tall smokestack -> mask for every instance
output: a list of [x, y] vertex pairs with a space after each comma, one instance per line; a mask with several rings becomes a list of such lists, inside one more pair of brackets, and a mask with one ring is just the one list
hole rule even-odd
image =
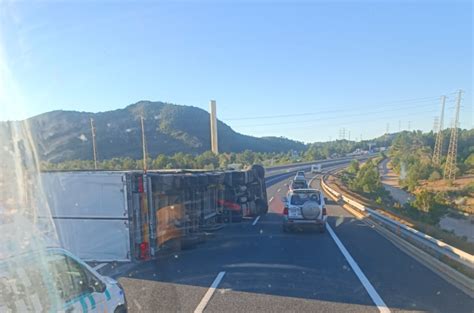
[[216, 109], [216, 101], [211, 99], [210, 104], [210, 121], [211, 141], [211, 150], [214, 154], [218, 155], [218, 137], [217, 130]]

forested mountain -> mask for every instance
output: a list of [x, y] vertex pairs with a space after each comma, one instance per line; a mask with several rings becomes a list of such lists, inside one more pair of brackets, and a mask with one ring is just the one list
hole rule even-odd
[[[29, 126], [41, 160], [53, 162], [59, 162], [67, 160], [85, 160], [92, 159], [92, 151], [90, 117], [94, 119], [96, 130], [97, 149], [99, 159], [108, 159], [116, 157], [129, 157], [137, 160], [142, 154], [140, 116], [144, 115], [148, 154], [152, 157], [162, 154], [170, 155], [180, 152], [192, 154], [199, 154], [210, 149], [210, 136], [209, 113], [200, 108], [160, 102], [141, 101], [122, 109], [98, 113], [67, 111], [54, 111], [35, 116], [26, 120]], [[218, 130], [219, 150], [223, 152], [238, 152], [248, 150], [259, 152], [286, 152], [290, 150], [300, 151], [307, 148], [303, 143], [279, 137], [267, 137], [259, 138], [240, 134], [236, 132], [223, 122], [218, 121]], [[22, 122], [0, 122], [0, 127], [6, 132], [15, 123]]]

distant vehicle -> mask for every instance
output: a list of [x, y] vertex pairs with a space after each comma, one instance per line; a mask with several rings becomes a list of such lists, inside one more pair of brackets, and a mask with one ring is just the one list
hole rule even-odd
[[294, 179], [296, 180], [305, 179], [305, 172], [303, 171], [297, 171], [297, 172]]
[[307, 228], [316, 229], [323, 233], [326, 229], [326, 225], [327, 213], [325, 205], [326, 200], [321, 191], [314, 189], [297, 189], [289, 192], [287, 196], [282, 199], [284, 205], [284, 209], [283, 213], [284, 217], [283, 222], [283, 231], [288, 232], [297, 229], [303, 229]]
[[63, 249], [59, 248], [46, 248], [45, 250], [29, 252], [6, 259], [0, 260], [0, 312], [116, 312], [127, 312], [127, 307], [124, 290], [119, 283], [111, 278], [102, 276], [82, 261]]
[[298, 189], [306, 189], [308, 188], [308, 184], [306, 180], [304, 179], [299, 179], [297, 180], [293, 180], [290, 185], [289, 189], [290, 191]]
[[239, 163], [231, 163], [233, 164], [228, 164], [227, 167], [228, 170], [241, 170], [243, 167], [243, 165]]
[[311, 173], [320, 173], [322, 172], [321, 168], [322, 168], [321, 164], [315, 164], [317, 165], [312, 165], [311, 168]]

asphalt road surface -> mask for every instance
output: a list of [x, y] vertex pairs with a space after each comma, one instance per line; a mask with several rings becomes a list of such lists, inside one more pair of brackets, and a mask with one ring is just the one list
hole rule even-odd
[[[139, 265], [123, 275], [119, 280], [125, 289], [130, 312], [230, 312], [378, 312], [382, 311], [431, 312], [474, 312], [474, 300], [402, 251], [361, 220], [356, 219], [341, 207], [333, 203], [327, 205], [329, 231], [323, 234], [316, 232], [283, 233], [281, 224], [283, 207], [280, 198], [286, 194], [289, 173], [268, 180], [269, 214], [239, 223], [227, 225], [212, 236], [204, 243], [192, 249], [170, 253], [159, 258]], [[319, 181], [315, 179], [312, 187], [319, 187]]]

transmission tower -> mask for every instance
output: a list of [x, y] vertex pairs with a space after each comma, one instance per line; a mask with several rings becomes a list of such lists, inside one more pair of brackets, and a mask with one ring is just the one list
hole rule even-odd
[[462, 94], [462, 90], [459, 90], [457, 98], [456, 109], [453, 126], [452, 125], [450, 140], [447, 157], [445, 167], [444, 175], [444, 179], [450, 180], [454, 180], [455, 178], [457, 151], [458, 129], [459, 114]]
[[442, 96], [441, 99], [441, 113], [438, 125], [437, 131], [437, 135], [434, 149], [433, 154], [432, 162], [436, 165], [439, 165], [441, 161], [441, 157], [443, 148], [443, 133], [442, 135], [443, 128], [444, 112], [445, 108], [446, 96]]
[[439, 128], [439, 117], [434, 117], [433, 130], [432, 128], [433, 133], [437, 133], [437, 132]]
[[339, 138], [342, 140], [344, 140], [346, 136], [346, 130], [345, 128], [341, 128], [339, 131]]

